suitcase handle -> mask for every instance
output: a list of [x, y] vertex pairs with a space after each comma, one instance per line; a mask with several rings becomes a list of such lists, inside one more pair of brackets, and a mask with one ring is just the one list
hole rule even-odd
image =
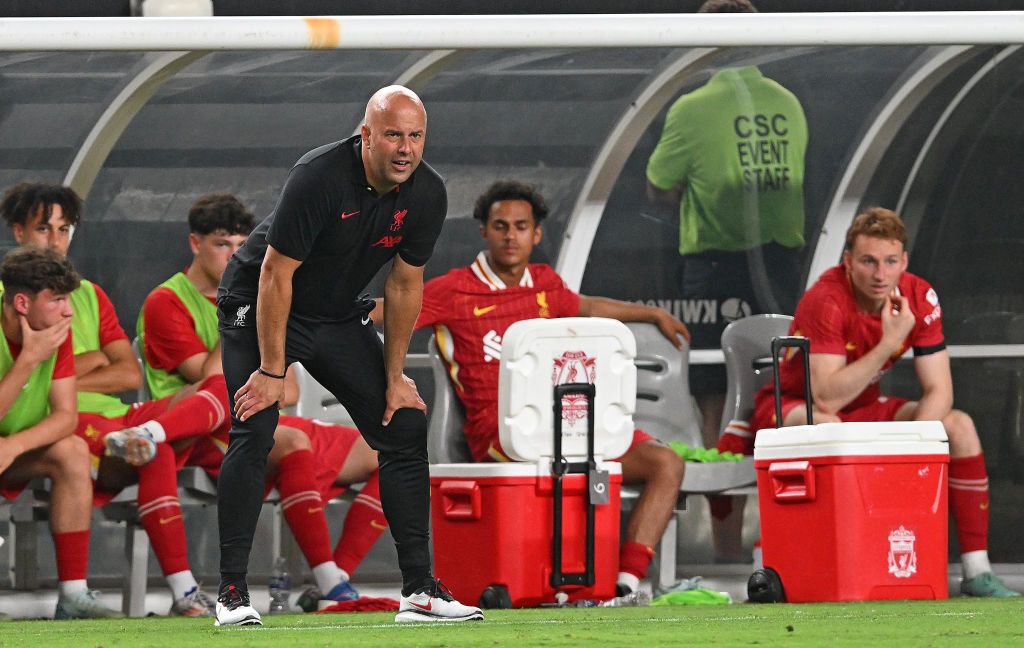
[[807, 461], [794, 461], [792, 462], [778, 462], [771, 464], [768, 471], [771, 482], [773, 495], [777, 501], [785, 503], [806, 502], [815, 501], [815, 484], [814, 467]]
[[808, 338], [799, 336], [780, 336], [773, 337], [771, 342], [776, 420], [776, 427], [783, 427], [782, 415], [780, 365], [779, 357], [782, 349], [787, 348], [795, 348], [801, 350], [804, 367], [804, 396], [806, 408], [807, 425], [813, 425], [813, 409], [812, 404], [813, 400], [810, 381], [810, 367], [809, 363], [810, 345]]
[[442, 511], [446, 519], [460, 521], [480, 520], [482, 512], [481, 491], [478, 482], [470, 480], [461, 480], [459, 481], [442, 481], [439, 487]]
[[[550, 580], [551, 586], [557, 590], [566, 585], [579, 585], [592, 586], [595, 580], [595, 505], [590, 497], [586, 497], [585, 571], [573, 573], [562, 572], [562, 540], [563, 476], [567, 474], [584, 473], [588, 475], [587, 494], [592, 489], [591, 476], [596, 472], [596, 462], [594, 458], [594, 425], [596, 389], [592, 383], [567, 383], [553, 386], [554, 448], [552, 467], [553, 533], [552, 544], [552, 572]], [[587, 396], [587, 460], [583, 462], [568, 462], [562, 452], [562, 424], [563, 416], [562, 405], [563, 397], [572, 394]]]

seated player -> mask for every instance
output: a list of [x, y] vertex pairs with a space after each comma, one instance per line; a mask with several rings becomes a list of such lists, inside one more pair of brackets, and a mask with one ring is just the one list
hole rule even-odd
[[[110, 299], [99, 285], [85, 279], [69, 296], [73, 308], [72, 333], [79, 417], [75, 432], [89, 444], [97, 505], [110, 501], [122, 488], [138, 480], [138, 514], [174, 596], [170, 614], [184, 616], [210, 616], [214, 602], [199, 588], [188, 563], [184, 529], [177, 492], [176, 471], [187, 456], [189, 447], [161, 446], [159, 454], [154, 443], [131, 445], [111, 440], [126, 436], [120, 430], [150, 421], [181, 436], [208, 434], [227, 419], [219, 400], [210, 396], [208, 388], [223, 379], [212, 379], [198, 392], [172, 409], [170, 397], [129, 406], [114, 395], [139, 388], [140, 372], [127, 337], [120, 325]], [[40, 183], [22, 183], [7, 191], [1, 212], [18, 244], [49, 248], [65, 258], [69, 247], [71, 228], [81, 226], [81, 200], [70, 187]], [[138, 469], [113, 456], [103, 456], [113, 450]]]
[[[957, 529], [963, 569], [962, 594], [983, 597], [1018, 597], [992, 573], [987, 551], [989, 491], [987, 474], [981, 445], [971, 416], [953, 408], [953, 391], [949, 355], [945, 348], [941, 319], [942, 312], [936, 292], [924, 279], [907, 272], [906, 230], [899, 216], [890, 210], [874, 207], [858, 215], [848, 230], [842, 264], [827, 270], [800, 300], [790, 333], [810, 339], [810, 364], [814, 422], [941, 420], [949, 438], [949, 504]], [[806, 425], [803, 360], [786, 356], [780, 366], [783, 426]], [[878, 383], [884, 373], [911, 347], [914, 351], [914, 363], [923, 396], [916, 401], [882, 395]], [[769, 384], [757, 393], [751, 429], [776, 427], [773, 386]], [[743, 448], [734, 437], [731, 449], [751, 452], [750, 440]]]
[[[379, 499], [376, 454], [353, 428], [325, 425], [286, 416], [275, 434], [275, 446], [268, 465], [268, 479], [280, 494], [284, 515], [313, 572], [320, 594], [318, 600], [311, 591], [303, 597], [303, 608], [321, 607], [359, 597], [349, 582], [350, 575], [386, 527]], [[177, 273], [147, 296], [138, 325], [138, 335], [143, 341], [148, 385], [155, 396], [169, 395], [221, 371], [215, 295], [230, 255], [244, 242], [253, 226], [253, 215], [232, 195], [214, 194], [200, 197], [189, 211], [189, 240], [194, 262], [182, 273]], [[365, 482], [347, 515], [342, 535], [332, 555], [322, 501], [336, 487]], [[228, 423], [210, 441], [202, 442], [191, 462], [215, 474], [228, 443]], [[292, 403], [298, 394], [292, 382], [285, 396]], [[222, 386], [218, 393], [225, 411], [228, 406], [226, 389]]]
[[[682, 345], [678, 336], [689, 337], [684, 324], [662, 309], [604, 298], [581, 296], [569, 289], [550, 265], [528, 263], [533, 249], [542, 239], [542, 222], [548, 212], [544, 199], [533, 187], [517, 182], [504, 181], [493, 184], [476, 202], [474, 214], [487, 247], [469, 267], [455, 269], [424, 284], [423, 308], [415, 327], [435, 326], [440, 349], [466, 411], [465, 438], [476, 461], [509, 461], [499, 444], [497, 410], [498, 362], [501, 339], [509, 325], [518, 320], [539, 317], [599, 316], [628, 321], [651, 321], [679, 349]], [[620, 596], [637, 590], [674, 509], [686, 465], [674, 451], [641, 430], [636, 430], [631, 448], [620, 458], [624, 483], [644, 483], [643, 491], [628, 521], [625, 541], [621, 549], [617, 589]], [[370, 317], [376, 322], [383, 322], [383, 302], [379, 301]]]
[[51, 480], [50, 521], [57, 562], [58, 594], [55, 619], [121, 617], [120, 613], [103, 606], [87, 587], [86, 578], [91, 516], [92, 483], [89, 471], [89, 454], [85, 442], [73, 435], [76, 419], [74, 359], [70, 332], [72, 312], [68, 294], [79, 286], [79, 277], [67, 260], [46, 249], [24, 248], [8, 252], [0, 268], [3, 293], [0, 303], [0, 324], [4, 330], [0, 340], [0, 492], [9, 499], [15, 498], [32, 478], [47, 477]]

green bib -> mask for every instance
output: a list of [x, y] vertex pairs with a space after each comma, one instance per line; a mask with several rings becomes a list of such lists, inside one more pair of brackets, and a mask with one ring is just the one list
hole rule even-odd
[[[185, 306], [193, 319], [197, 334], [209, 352], [216, 347], [219, 337], [216, 307], [202, 293], [198, 291], [185, 275], [179, 272], [158, 287], [170, 289]], [[151, 367], [148, 363], [144, 363], [146, 381], [152, 397], [157, 399], [174, 394], [188, 383], [180, 374]], [[136, 329], [140, 344], [144, 349], [144, 315], [140, 313]]]
[[[99, 305], [95, 285], [83, 279], [79, 288], [70, 293], [70, 299], [74, 312], [72, 323], [73, 347], [75, 356], [86, 352], [102, 350], [99, 337], [100, 323]], [[80, 412], [99, 414], [108, 418], [113, 418], [123, 415], [130, 407], [116, 397], [105, 393], [78, 391], [77, 396], [78, 408]]]
[[[35, 425], [50, 413], [49, 394], [57, 351], [45, 361], [39, 364], [30, 375], [19, 395], [9, 408], [8, 412], [0, 422], [0, 436], [9, 436]], [[0, 375], [6, 375], [15, 363], [6, 338], [0, 331]], [[0, 304], [0, 311], [4, 308]]]

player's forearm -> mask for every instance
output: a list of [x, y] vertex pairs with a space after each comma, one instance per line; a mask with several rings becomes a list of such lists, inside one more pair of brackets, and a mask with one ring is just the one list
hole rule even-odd
[[615, 319], [625, 322], [656, 322], [657, 309], [649, 306], [632, 302], [627, 302], [601, 297], [592, 297], [588, 296], [581, 299], [580, 315]]
[[109, 394], [115, 394], [126, 391], [138, 389], [141, 378], [138, 368], [133, 357], [131, 363], [125, 362], [115, 362], [98, 368], [83, 375], [79, 375], [76, 382], [78, 391], [95, 392]]
[[892, 354], [885, 346], [879, 345], [856, 361], [847, 365], [822, 379], [812, 375], [813, 382], [812, 389], [815, 406], [826, 413], [836, 413], [859, 396], [871, 383]]
[[285, 278], [264, 266], [260, 276], [256, 318], [259, 347], [262, 369], [272, 373], [285, 373], [285, 341], [287, 320], [291, 308], [292, 292], [291, 276]]
[[953, 403], [953, 399], [951, 391], [943, 394], [943, 390], [933, 390], [923, 394], [914, 413], [914, 420], [923, 421], [941, 421], [952, 409]]
[[413, 282], [409, 285], [402, 285], [389, 278], [385, 285], [385, 294], [383, 319], [384, 323], [384, 351], [386, 372], [388, 381], [395, 381], [400, 379], [403, 371], [411, 334], [422, 305], [423, 289], [422, 282]]
[[16, 439], [22, 454], [53, 443], [73, 433], [77, 422], [77, 411], [59, 410], [52, 412], [36, 424], [13, 435]]

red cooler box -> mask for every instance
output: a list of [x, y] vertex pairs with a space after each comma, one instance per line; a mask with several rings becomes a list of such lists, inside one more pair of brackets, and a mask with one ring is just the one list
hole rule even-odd
[[786, 601], [797, 602], [897, 599], [943, 599], [947, 597], [947, 480], [948, 450], [945, 431], [939, 422], [893, 422], [885, 423], [836, 423], [763, 430], [757, 432], [754, 456], [758, 483], [764, 575], [770, 580], [779, 577]]
[[[550, 462], [532, 463], [468, 464], [439, 464], [430, 466], [431, 495], [435, 572], [457, 599], [468, 604], [481, 601], [488, 607], [529, 607], [555, 601], [556, 589], [551, 585], [554, 518]], [[595, 506], [594, 539], [594, 586], [561, 586], [570, 600], [614, 598], [618, 564], [621, 465], [614, 462], [601, 462], [598, 467], [608, 472], [607, 503]], [[586, 540], [587, 476], [580, 473], [563, 477], [562, 572], [568, 574], [585, 572]]]
[[[622, 456], [633, 439], [636, 392], [635, 339], [624, 323], [604, 318], [544, 318], [515, 322], [502, 335], [499, 370], [498, 429], [502, 451], [520, 463], [430, 465], [435, 571], [459, 600], [467, 603], [479, 601], [486, 607], [525, 607], [554, 602], [557, 591], [573, 599], [608, 599], [614, 597], [618, 565], [621, 465], [601, 459]], [[558, 498], [551, 466], [559, 466], [562, 497]], [[592, 514], [593, 536], [587, 532]], [[587, 569], [588, 556], [592, 556], [592, 569]]]

